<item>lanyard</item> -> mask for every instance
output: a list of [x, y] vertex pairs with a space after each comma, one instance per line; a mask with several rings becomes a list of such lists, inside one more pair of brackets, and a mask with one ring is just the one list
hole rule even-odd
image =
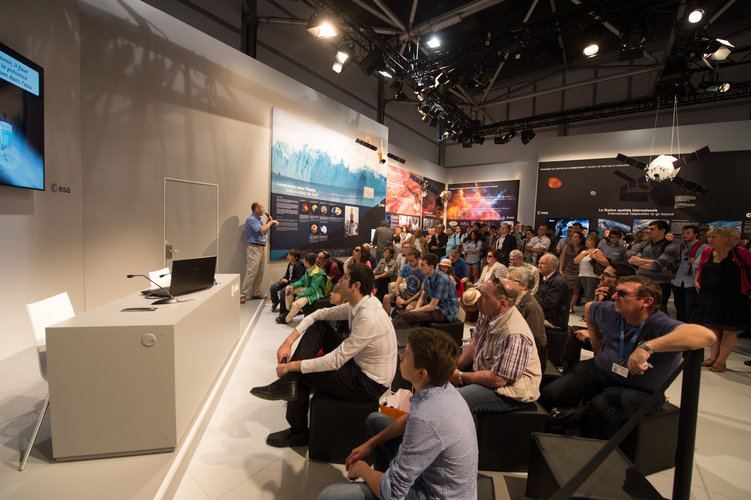
[[[627, 358], [625, 350], [625, 333], [624, 320], [622, 316], [619, 323], [620, 331], [619, 360], [619, 364], [623, 365]], [[632, 336], [629, 342], [629, 355], [634, 350], [641, 332], [643, 326], [648, 318], [645, 318], [641, 323], [637, 329]]]

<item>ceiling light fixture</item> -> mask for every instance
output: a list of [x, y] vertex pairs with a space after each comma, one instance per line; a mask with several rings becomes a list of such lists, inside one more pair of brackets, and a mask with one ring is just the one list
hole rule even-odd
[[516, 132], [512, 128], [512, 130], [504, 132], [500, 134], [496, 137], [494, 139], [494, 143], [497, 144], [505, 144], [509, 142], [516, 136]]
[[341, 72], [343, 68], [343, 64], [337, 61], [337, 62], [334, 63], [332, 67], [332, 70], [337, 73], [341, 73]]
[[436, 48], [440, 47], [440, 40], [437, 36], [433, 35], [427, 42], [427, 46], [432, 49], [436, 49]]
[[584, 56], [588, 57], [589, 58], [593, 57], [597, 55], [599, 51], [599, 45], [596, 43], [590, 43], [584, 47], [582, 53], [583, 51]]
[[337, 36], [337, 31], [331, 18], [326, 15], [316, 12], [309, 19], [306, 29], [310, 34], [317, 38], [328, 38]]
[[688, 21], [692, 24], [696, 24], [702, 20], [704, 14], [704, 10], [700, 9], [695, 9], [690, 13], [688, 17]]
[[707, 82], [702, 82], [698, 85], [697, 92], [702, 93], [724, 93], [730, 90], [731, 86], [731, 82], [724, 82], [711, 81]]
[[387, 68], [386, 68], [378, 71], [379, 74], [386, 78], [393, 78], [394, 75], [393, 74], [391, 70]]
[[526, 145], [534, 138], [536, 134], [535, 133], [532, 129], [527, 129], [521, 132], [521, 140], [522, 144]]
[[728, 57], [734, 48], [734, 47], [728, 40], [718, 38], [711, 41], [704, 52], [704, 58], [716, 61], [723, 61]]
[[343, 65], [348, 59], [349, 59], [350, 55], [349, 53], [341, 49], [337, 51], [336, 56], [336, 61]]

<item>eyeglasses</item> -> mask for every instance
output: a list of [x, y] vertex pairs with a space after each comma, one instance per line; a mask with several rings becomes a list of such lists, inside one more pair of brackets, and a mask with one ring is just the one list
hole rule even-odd
[[498, 288], [500, 288], [504, 296], [508, 297], [510, 296], [508, 291], [502, 283], [500, 279], [496, 276], [492, 276], [492, 281], [494, 285]]
[[621, 289], [615, 289], [614, 294], [614, 296], [618, 296], [622, 298], [625, 298], [630, 296], [634, 296], [638, 298], [643, 297], [645, 297], [644, 296], [636, 292], [628, 292], [627, 290]]

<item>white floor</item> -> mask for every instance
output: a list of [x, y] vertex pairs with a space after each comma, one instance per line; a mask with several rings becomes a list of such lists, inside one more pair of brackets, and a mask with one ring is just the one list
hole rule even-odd
[[[249, 395], [250, 387], [274, 381], [275, 350], [292, 328], [274, 323], [275, 315], [266, 303], [248, 341], [202, 435], [186, 460], [187, 466], [169, 490], [179, 500], [232, 499], [314, 499], [326, 484], [345, 480], [342, 466], [307, 460], [305, 448], [277, 449], [265, 445], [266, 434], [288, 427], [284, 418], [284, 403], [260, 400]], [[20, 451], [26, 443], [46, 389], [38, 374], [33, 355], [27, 354], [0, 361], [0, 498], [38, 499], [43, 498], [150, 498], [158, 488], [165, 471], [175, 459], [175, 453], [54, 464], [49, 458], [49, 428], [46, 422], [25, 472], [17, 472]], [[751, 368], [742, 364], [751, 350], [751, 340], [742, 339], [729, 361], [727, 373], [717, 374], [703, 370], [692, 491], [692, 499], [751, 499], [751, 425], [748, 416], [751, 411]], [[488, 473], [494, 478], [497, 499], [516, 498], [524, 495], [527, 474]], [[672, 496], [672, 469], [649, 476], [649, 480], [666, 498]], [[254, 316], [256, 301], [243, 306], [243, 317], [247, 324]], [[671, 401], [678, 403], [680, 398], [680, 381], [667, 391]]]

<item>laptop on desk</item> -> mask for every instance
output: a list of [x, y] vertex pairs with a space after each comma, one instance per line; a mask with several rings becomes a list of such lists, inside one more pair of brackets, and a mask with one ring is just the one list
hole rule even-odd
[[[214, 285], [215, 279], [216, 256], [177, 260], [172, 262], [171, 283], [169, 287], [165, 287], [172, 296], [179, 296], [209, 288]], [[151, 297], [167, 297], [164, 291], [158, 288], [141, 291]]]

